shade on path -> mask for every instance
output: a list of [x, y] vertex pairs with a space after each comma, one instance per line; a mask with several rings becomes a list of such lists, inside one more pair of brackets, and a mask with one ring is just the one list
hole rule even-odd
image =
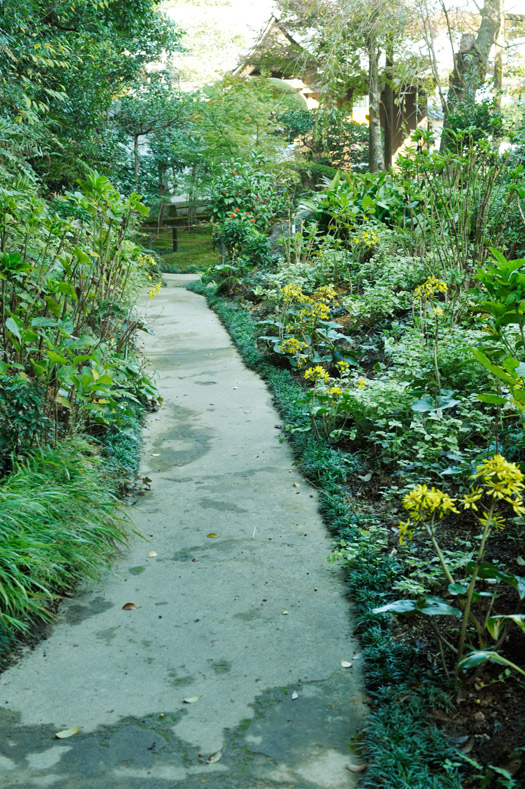
[[[147, 338], [146, 352], [158, 374], [164, 405], [146, 424], [142, 473], [152, 479], [152, 489], [133, 508], [133, 519], [140, 534], [101, 583], [64, 603], [48, 638], [0, 677], [0, 787], [31, 789], [162, 789], [286, 787], [344, 789], [355, 786], [357, 776], [345, 768], [356, 759], [347, 748], [363, 719], [364, 705], [359, 678], [360, 659], [339, 570], [327, 562], [331, 545], [320, 517], [316, 493], [296, 471], [289, 447], [279, 441], [279, 418], [265, 384], [244, 366], [228, 335], [202, 298], [179, 287], [186, 279], [173, 274], [159, 296], [146, 306], [155, 336]], [[71, 738], [55, 740], [55, 732], [82, 726]], [[342, 667], [341, 660], [354, 663], [350, 669]]]

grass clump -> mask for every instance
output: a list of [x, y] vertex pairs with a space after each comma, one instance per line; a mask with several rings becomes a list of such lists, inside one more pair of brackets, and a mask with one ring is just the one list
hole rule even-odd
[[116, 545], [124, 543], [129, 526], [126, 515], [114, 494], [113, 483], [101, 458], [94, 453], [93, 446], [80, 439], [70, 439], [55, 447], [41, 450], [30, 459], [16, 464], [13, 470], [0, 487], [0, 640], [5, 645], [17, 634], [27, 632], [30, 624], [36, 617], [49, 621], [54, 601], [60, 596], [67, 595], [84, 579], [96, 580], [110, 561]]

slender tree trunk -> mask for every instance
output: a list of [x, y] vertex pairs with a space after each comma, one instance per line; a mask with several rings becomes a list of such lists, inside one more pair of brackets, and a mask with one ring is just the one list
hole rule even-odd
[[389, 37], [387, 48], [386, 61], [386, 79], [384, 107], [385, 114], [384, 147], [384, 162], [387, 169], [391, 167], [393, 158], [394, 148], [394, 99], [393, 76], [394, 56], [392, 39]]
[[380, 117], [380, 110], [381, 92], [379, 80], [379, 51], [375, 42], [371, 42], [369, 48], [369, 166], [370, 172], [376, 172], [384, 170], [384, 161], [382, 147], [382, 139]]
[[496, 46], [494, 72], [494, 88], [496, 96], [496, 101], [499, 108], [501, 105], [501, 100], [503, 84], [503, 71], [505, 52], [505, 23], [504, 0], [499, 0], [500, 5], [499, 14], [499, 27], [496, 36], [495, 44]]
[[138, 186], [139, 178], [139, 135], [134, 133], [134, 165], [135, 185]]

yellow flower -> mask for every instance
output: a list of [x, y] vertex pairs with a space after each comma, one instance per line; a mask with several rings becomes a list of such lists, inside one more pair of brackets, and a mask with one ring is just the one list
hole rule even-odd
[[286, 353], [292, 354], [297, 354], [303, 349], [307, 347], [307, 343], [301, 341], [294, 337], [285, 339], [280, 346], [280, 350]]
[[362, 375], [359, 379], [358, 384], [358, 388], [359, 390], [363, 390], [367, 385], [367, 381]]
[[307, 369], [304, 373], [304, 379], [310, 379], [316, 381], [321, 380], [328, 384], [330, 377], [328, 372], [320, 365], [316, 365], [315, 367], [311, 367]]
[[465, 510], [466, 509], [470, 509], [477, 510], [476, 502], [482, 497], [482, 492], [480, 488], [473, 488], [470, 494], [465, 495], [462, 499], [461, 502]]
[[485, 526], [489, 525], [497, 529], [503, 529], [505, 526], [505, 518], [502, 516], [494, 514], [491, 517], [488, 513], [484, 513], [484, 515], [479, 519], [481, 524], [485, 527]]
[[433, 308], [433, 314], [437, 317], [442, 316], [444, 313], [443, 309], [441, 308]]
[[436, 293], [446, 293], [448, 290], [448, 284], [442, 280], [437, 279], [433, 274], [431, 277], [427, 279], [424, 283], [416, 288], [414, 292], [414, 299], [417, 301], [432, 299]]
[[418, 485], [403, 498], [403, 506], [410, 514], [411, 519], [418, 521], [423, 519], [425, 511], [432, 515], [437, 513], [440, 518], [450, 512], [458, 513], [459, 512], [455, 506], [455, 500], [445, 493], [433, 487], [429, 489], [426, 485]]
[[333, 386], [328, 390], [328, 394], [335, 397], [338, 397], [342, 395], [343, 391], [340, 387], [336, 386]]
[[406, 536], [410, 540], [413, 538], [414, 524], [410, 519], [405, 522], [400, 521], [398, 525], [399, 533], [399, 543], [402, 545]]
[[344, 361], [341, 361], [337, 363], [337, 365], [340, 369], [342, 373], [343, 372], [349, 369], [350, 364]]
[[290, 302], [295, 301], [299, 303], [303, 303], [309, 299], [309, 297], [305, 295], [300, 287], [296, 285], [292, 284], [288, 284], [282, 288], [280, 292], [282, 297], [285, 302]]
[[487, 490], [488, 495], [494, 496], [496, 498], [508, 500], [512, 496], [516, 496], [521, 497], [521, 492], [525, 487], [523, 480], [525, 477], [517, 465], [508, 461], [502, 455], [496, 455], [491, 458], [483, 461], [477, 468], [477, 473], [471, 478], [480, 480], [480, 482]]
[[333, 301], [337, 299], [337, 292], [333, 286], [323, 286], [314, 291], [314, 298], [318, 301], [327, 303]]

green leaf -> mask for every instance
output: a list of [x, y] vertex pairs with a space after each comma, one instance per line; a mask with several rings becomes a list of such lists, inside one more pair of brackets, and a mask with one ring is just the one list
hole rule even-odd
[[401, 614], [417, 612], [418, 609], [415, 601], [411, 600], [398, 600], [393, 602], [373, 609], [372, 613], [376, 614], [383, 613], [399, 613]]
[[492, 637], [497, 640], [506, 621], [513, 621], [525, 634], [525, 614], [513, 614], [511, 615], [496, 615], [488, 618], [486, 625], [487, 628]]
[[22, 336], [21, 338], [20, 328], [23, 323], [12, 317], [6, 319], [5, 325], [8, 331], [17, 339], [21, 342]]
[[417, 607], [420, 612], [426, 615], [433, 616], [450, 616], [461, 617], [462, 613], [460, 610], [450, 605], [440, 598], [430, 595], [417, 601]]
[[66, 364], [67, 362], [67, 358], [66, 358], [55, 351], [53, 350], [49, 350], [46, 352], [49, 358], [52, 363], [62, 364]]
[[[516, 589], [521, 600], [525, 598], [525, 578], [505, 572], [487, 562], [482, 562], [479, 567], [478, 572], [478, 578], [483, 580], [488, 579], [496, 579], [504, 582]], [[476, 563], [472, 561], [467, 564], [466, 569], [468, 573], [472, 573]]]
[[366, 212], [375, 207], [375, 200], [369, 195], [365, 195], [362, 201], [362, 206], [364, 211]]
[[457, 664], [458, 670], [463, 671], [476, 667], [487, 661], [493, 662], [513, 669], [525, 676], [525, 672], [519, 667], [494, 651], [478, 650], [470, 653]]
[[56, 398], [56, 402], [64, 407], [69, 410], [71, 410], [71, 404], [69, 400], [65, 397], [61, 395], [57, 395]]
[[74, 252], [75, 256], [79, 262], [87, 264], [91, 264], [91, 262], [92, 262], [90, 258], [80, 247], [76, 246], [74, 249]]
[[479, 401], [495, 405], [504, 405], [508, 402], [506, 399], [500, 396], [489, 394], [480, 394], [476, 396]]

